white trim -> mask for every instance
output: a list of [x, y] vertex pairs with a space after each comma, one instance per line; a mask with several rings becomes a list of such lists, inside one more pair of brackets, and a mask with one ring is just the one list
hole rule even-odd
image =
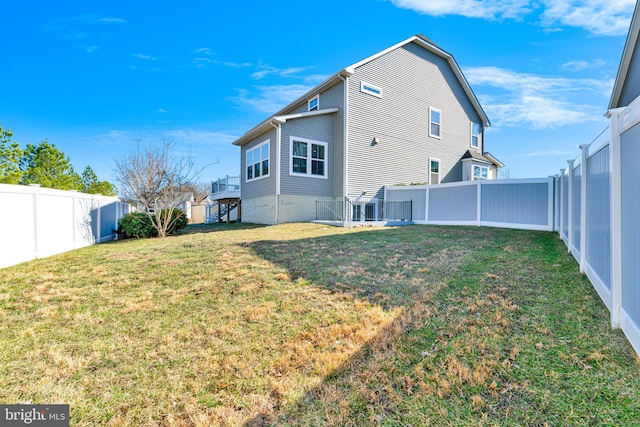
[[[429, 173], [428, 177], [428, 181], [429, 185], [435, 185], [439, 185], [441, 181], [441, 169], [442, 163], [440, 159], [438, 158], [433, 157], [429, 157], [428, 173]], [[437, 171], [438, 177], [438, 182], [437, 184], [433, 184], [431, 181], [431, 174], [433, 173], [431, 170], [431, 162], [433, 161], [437, 161], [438, 163], [438, 173]]]
[[629, 315], [624, 308], [620, 307], [620, 327], [625, 334], [628, 340], [638, 355], [640, 353], [640, 330], [633, 320]]
[[554, 222], [555, 218], [554, 213], [554, 198], [555, 180], [555, 176], [549, 176], [548, 179], [548, 220], [547, 218], [548, 224], [548, 231], [553, 232], [554, 230]]
[[611, 139], [610, 145], [611, 197], [611, 288], [612, 297], [611, 314], [611, 324], [613, 328], [621, 327], [622, 295], [622, 212], [621, 187], [622, 181], [621, 166], [622, 162], [621, 155], [621, 138], [618, 128], [618, 114], [613, 114], [610, 121]]
[[[308, 112], [319, 111], [320, 109], [320, 105], [319, 98], [320, 100], [319, 94], [316, 94], [316, 95], [309, 99], [307, 103], [308, 111]], [[312, 109], [311, 104], [312, 101], [316, 100], [317, 100], [316, 104], [315, 109]]]
[[[496, 227], [500, 228], [519, 229], [525, 230], [544, 231], [548, 231], [548, 225], [534, 224], [505, 223], [500, 222], [486, 221], [481, 221], [481, 226]], [[485, 185], [484, 181], [482, 185]]]
[[640, 122], [640, 96], [627, 107], [620, 113], [618, 120], [618, 129], [620, 134], [624, 133], [631, 128]]
[[586, 245], [587, 237], [586, 239], [587, 229], [587, 191], [588, 189], [587, 184], [589, 173], [587, 166], [587, 157], [589, 146], [588, 144], [586, 145], [580, 145], [582, 153], [581, 166], [581, 186], [580, 190], [581, 194], [580, 204], [581, 208], [580, 215], [580, 246], [579, 251], [580, 255], [579, 264], [581, 273], [584, 273], [586, 261]]
[[587, 261], [584, 271], [586, 275], [599, 295], [602, 300], [605, 304], [609, 310], [611, 310], [612, 298], [611, 291], [607, 288], [602, 280], [598, 275], [593, 269]]
[[477, 180], [477, 187], [476, 191], [477, 195], [476, 202], [477, 203], [476, 212], [477, 226], [479, 227], [483, 224], [481, 223], [482, 205], [482, 180], [480, 179], [481, 180]]
[[[327, 142], [318, 141], [300, 137], [290, 136], [289, 159], [289, 175], [292, 176], [322, 179], [328, 179], [329, 154]], [[307, 173], [298, 173], [293, 171], [293, 144], [294, 140], [300, 142], [308, 144], [306, 161]], [[312, 149], [310, 145], [317, 145], [324, 146], [324, 159], [320, 159], [324, 162], [324, 175], [316, 175], [311, 173], [312, 167]]]
[[277, 122], [284, 123], [288, 120], [309, 117], [319, 115], [329, 114], [338, 112], [340, 108], [334, 107], [336, 108], [330, 108], [321, 110], [317, 110], [304, 112], [285, 115], [275, 116], [274, 115], [273, 120]]
[[382, 88], [366, 82], [365, 81], [361, 81], [360, 88], [360, 92], [371, 95], [378, 98], [382, 98]]
[[[245, 183], [257, 181], [266, 178], [270, 177], [272, 167], [271, 156], [271, 151], [270, 138], [260, 143], [255, 145], [250, 148], [245, 149], [245, 168], [244, 172], [245, 178]], [[257, 164], [252, 156], [252, 161], [251, 165], [248, 164], [247, 159], [249, 152], [253, 153], [258, 147], [262, 156], [262, 146], [269, 144], [268, 153], [268, 158], [266, 159], [260, 159], [260, 170], [262, 173], [262, 161], [267, 160], [268, 162], [268, 173], [265, 175], [262, 174], [258, 177], [255, 176], [255, 169], [253, 169], [252, 177], [250, 180], [248, 177], [247, 170], [249, 166], [254, 166]]]
[[[482, 132], [481, 130], [482, 128], [480, 124], [472, 122], [470, 122], [470, 139], [469, 143], [471, 148], [479, 150], [481, 149], [481, 138]], [[478, 133], [475, 135], [477, 139], [477, 145], [473, 146], [473, 139], [474, 137], [473, 128], [475, 124], [478, 128]]]
[[[434, 107], [430, 106], [429, 107], [428, 129], [428, 132], [429, 136], [434, 138], [441, 139], [442, 137], [442, 111]], [[438, 128], [439, 134], [437, 135], [432, 133], [432, 116], [432, 112], [438, 112], [440, 116], [439, 118], [439, 122], [437, 122]]]

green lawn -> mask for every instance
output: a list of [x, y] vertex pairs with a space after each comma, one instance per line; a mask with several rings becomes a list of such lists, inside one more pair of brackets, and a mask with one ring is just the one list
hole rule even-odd
[[412, 226], [396, 228], [341, 229], [311, 224], [292, 224], [268, 227], [240, 225], [190, 226], [185, 233], [171, 238], [111, 242], [0, 270], [0, 403], [70, 403], [72, 425], [191, 426], [223, 425], [452, 426], [636, 425], [640, 423], [640, 362], [621, 332], [609, 329], [609, 313], [556, 234], [491, 228]]

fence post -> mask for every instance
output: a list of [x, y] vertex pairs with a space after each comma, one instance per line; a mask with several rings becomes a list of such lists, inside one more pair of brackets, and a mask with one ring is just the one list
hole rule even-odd
[[482, 179], [478, 179], [477, 182], [477, 209], [476, 216], [477, 214], [476, 224], [478, 227], [481, 226], [481, 215], [482, 209], [481, 202], [482, 204], [481, 191]]
[[430, 184], [427, 184], [426, 190], [425, 201], [425, 223], [428, 224], [429, 222], [429, 209], [430, 189]]
[[574, 160], [568, 160], [568, 176], [567, 174], [568, 183], [567, 181], [568, 187], [567, 210], [568, 215], [567, 230], [567, 240], [568, 252], [571, 253], [571, 249], [573, 244], [573, 196], [574, 187], [573, 189], [574, 165]]
[[587, 208], [587, 188], [588, 170], [587, 163], [590, 144], [583, 144], [579, 146], [582, 151], [581, 154], [582, 175], [581, 184], [581, 203], [580, 236], [581, 236], [580, 243], [580, 257], [579, 264], [581, 273], [584, 273], [586, 262], [586, 254], [587, 226], [586, 222], [587, 214], [586, 212]]
[[99, 196], [93, 196], [98, 198], [97, 203], [97, 227], [96, 231], [97, 237], [96, 235], [97, 241], [94, 243], [100, 243], [101, 241], [101, 229], [102, 225], [101, 212], [101, 202], [99, 198]]
[[554, 204], [555, 198], [554, 200], [555, 190], [555, 176], [549, 176], [548, 179], [548, 226], [547, 230], [551, 232], [554, 231], [554, 222], [555, 208]]
[[33, 194], [34, 198], [33, 202], [34, 224], [34, 258], [39, 258], [39, 248], [38, 239], [39, 241], [38, 234], [39, 228], [38, 224], [39, 220], [38, 206], [39, 198], [39, 185], [35, 184], [36, 185], [29, 185], [35, 189]]
[[621, 139], [618, 124], [619, 111], [617, 112], [610, 112], [611, 148], [611, 223], [612, 227], [611, 234], [611, 294], [612, 299], [611, 310], [611, 326], [614, 328], [620, 328], [620, 311], [622, 304], [622, 220], [621, 183], [622, 179], [621, 166]]
[[564, 211], [566, 208], [563, 202], [564, 198], [564, 179], [566, 179], [564, 175], [565, 170], [561, 168], [560, 172], [559, 183], [559, 197], [560, 195], [559, 208], [560, 213], [559, 222], [559, 232], [561, 239], [564, 234]]

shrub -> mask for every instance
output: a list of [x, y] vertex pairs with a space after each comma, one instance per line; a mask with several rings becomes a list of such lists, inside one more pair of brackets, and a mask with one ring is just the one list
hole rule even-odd
[[[155, 224], [155, 215], [143, 212], [136, 212], [125, 215], [119, 222], [118, 235], [123, 238], [149, 238], [158, 236], [158, 230]], [[186, 215], [182, 210], [176, 208], [171, 211], [170, 225], [167, 229], [166, 235], [170, 235], [183, 228], [188, 225], [188, 219]], [[166, 217], [166, 210], [162, 210], [160, 216], [161, 220]]]

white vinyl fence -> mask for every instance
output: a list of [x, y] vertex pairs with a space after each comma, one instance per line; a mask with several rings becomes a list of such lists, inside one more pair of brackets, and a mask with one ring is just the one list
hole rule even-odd
[[493, 226], [511, 228], [556, 231], [559, 235], [610, 311], [612, 327], [622, 329], [637, 353], [640, 354], [640, 97], [629, 106], [610, 111], [610, 126], [591, 144], [581, 145], [581, 155], [554, 177], [543, 179], [477, 181], [427, 186], [385, 186], [385, 200], [412, 200], [413, 222], [428, 224]]
[[129, 206], [122, 202], [118, 198], [28, 186], [0, 184], [0, 223], [3, 229], [0, 239], [0, 269], [37, 258], [45, 257], [82, 247], [115, 239], [118, 220], [128, 212]]
[[395, 201], [412, 200], [412, 221], [421, 224], [489, 226], [550, 231], [554, 231], [554, 177], [540, 179], [494, 180], [481, 180], [422, 186], [385, 186], [385, 201]]

